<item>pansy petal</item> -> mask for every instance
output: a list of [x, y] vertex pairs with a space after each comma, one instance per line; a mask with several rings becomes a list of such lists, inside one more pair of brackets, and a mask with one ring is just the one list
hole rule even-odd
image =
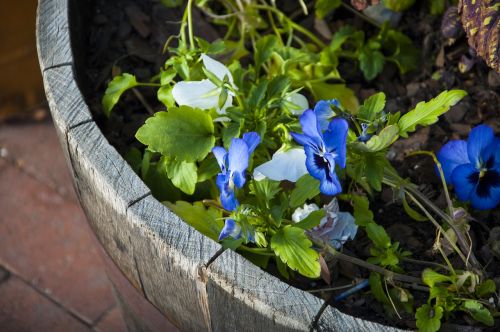
[[342, 188], [339, 180], [336, 174], [334, 172], [333, 175], [331, 175], [320, 180], [320, 192], [326, 195], [334, 196], [342, 192]]
[[479, 195], [477, 188], [471, 192], [470, 198], [471, 204], [473, 208], [480, 210], [487, 210], [495, 208], [496, 206], [500, 204], [500, 185], [495, 187], [490, 187], [487, 195]]
[[318, 122], [314, 111], [310, 110], [306, 110], [300, 117], [299, 119], [302, 129], [303, 133], [311, 138], [314, 143], [319, 147], [323, 145], [323, 140]]
[[247, 169], [249, 161], [249, 151], [247, 143], [242, 139], [237, 138], [233, 138], [229, 147], [228, 156], [228, 169], [232, 172], [238, 172], [243, 173]]
[[348, 130], [348, 124], [346, 120], [341, 118], [336, 118], [331, 121], [328, 127], [328, 130], [323, 133], [326, 146], [328, 151], [334, 152], [335, 157], [335, 161], [341, 168], [345, 168], [346, 164], [346, 142]]
[[314, 149], [309, 146], [305, 146], [304, 149], [306, 156], [306, 166], [307, 170], [311, 176], [321, 181], [326, 176], [329, 171], [329, 166], [327, 161], [322, 157], [315, 153]]
[[246, 181], [245, 177], [245, 173], [244, 171], [242, 172], [237, 171], [232, 173], [233, 175], [233, 179], [234, 185], [238, 188], [242, 188], [244, 185]]
[[207, 79], [200, 81], [182, 81], [175, 84], [172, 90], [172, 94], [175, 101], [179, 106], [186, 105], [195, 108], [205, 109], [216, 108], [218, 107], [218, 101], [221, 89], [219, 88]]
[[480, 125], [473, 128], [470, 133], [467, 142], [467, 146], [468, 156], [471, 163], [477, 168], [481, 167], [480, 163], [484, 161], [485, 162], [483, 154], [488, 146], [494, 142], [495, 138], [494, 133], [492, 128], [486, 125]]
[[479, 173], [476, 169], [472, 164], [464, 164], [456, 167], [452, 172], [451, 181], [455, 188], [455, 191], [459, 200], [464, 201], [469, 200], [471, 192], [475, 189]]
[[335, 105], [337, 104], [332, 104], [332, 101], [324, 100], [319, 100], [321, 101], [317, 102], [314, 108], [314, 113], [315, 113], [319, 123], [322, 131], [326, 130], [330, 121], [335, 115], [331, 107], [331, 105]]
[[219, 236], [218, 240], [220, 241], [230, 236], [234, 238], [234, 239], [238, 239], [240, 238], [242, 233], [241, 228], [236, 222], [235, 220], [229, 218], [225, 220], [225, 224]]
[[229, 211], [235, 211], [239, 204], [235, 196], [234, 189], [229, 186], [230, 176], [229, 174], [219, 174], [216, 179], [216, 184], [219, 189], [220, 193], [220, 198], [221, 204], [223, 208]]
[[276, 152], [273, 156], [271, 160], [259, 166], [254, 169], [254, 178], [258, 178], [262, 175], [272, 180], [279, 181], [287, 180], [292, 182], [296, 182], [303, 175], [308, 173], [306, 166], [306, 156], [303, 148], [293, 148], [284, 152]]
[[260, 135], [255, 132], [250, 132], [243, 134], [242, 138], [246, 143], [248, 147], [248, 153], [251, 154], [252, 154], [255, 149], [260, 142]]
[[290, 133], [293, 139], [299, 144], [305, 147], [306, 146], [312, 147], [317, 151], [318, 148], [315, 141], [307, 135], [295, 133], [292, 132]]
[[212, 153], [213, 153], [223, 173], [224, 172], [226, 171], [226, 163], [227, 151], [222, 147], [217, 146], [212, 149]]
[[290, 109], [291, 113], [295, 115], [300, 115], [306, 110], [309, 108], [309, 104], [307, 98], [303, 95], [299, 93], [293, 93], [288, 96], [286, 100], [290, 102], [296, 106], [296, 108], [294, 108]]
[[231, 73], [227, 67], [225, 65], [218, 61], [213, 59], [205, 54], [200, 55], [204, 65], [204, 66], [208, 71], [212, 73], [218, 78], [222, 81], [227, 74], [227, 77], [228, 75], [229, 81], [233, 86], [233, 78]]
[[451, 182], [451, 175], [454, 169], [458, 166], [464, 164], [468, 164], [469, 162], [467, 151], [467, 143], [463, 140], [452, 140], [445, 144], [437, 154], [437, 158], [441, 164], [446, 182], [449, 183]]
[[496, 145], [495, 149], [494, 162], [496, 168], [499, 169], [500, 169], [500, 137], [496, 137], [495, 141]]

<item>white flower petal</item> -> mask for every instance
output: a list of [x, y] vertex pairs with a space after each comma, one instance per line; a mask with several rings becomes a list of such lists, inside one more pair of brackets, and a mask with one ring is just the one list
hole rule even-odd
[[319, 208], [316, 204], [312, 203], [313, 204], [304, 204], [304, 208], [297, 207], [299, 208], [296, 208], [292, 215], [292, 221], [296, 222], [296, 223], [308, 217], [310, 213], [311, 213], [320, 209]]
[[211, 58], [205, 54], [202, 54], [201, 57], [205, 68], [216, 76], [222, 81], [227, 74], [228, 77], [230, 82], [232, 86], [233, 84], [233, 78], [231, 73], [227, 67], [223, 64], [222, 63]]
[[309, 109], [309, 106], [307, 98], [303, 95], [299, 93], [292, 93], [285, 99], [300, 108], [296, 109], [292, 109], [290, 110], [292, 114], [297, 115], [301, 115], [305, 110]]
[[303, 175], [308, 173], [305, 163], [306, 159], [306, 156], [303, 148], [293, 148], [284, 152], [279, 151], [274, 154], [271, 160], [255, 168], [253, 174], [255, 179], [263, 179], [263, 177], [278, 181], [287, 180], [292, 182], [296, 182]]
[[194, 108], [207, 109], [215, 108], [219, 114], [225, 114], [225, 110], [232, 105], [233, 99], [232, 93], [229, 93], [226, 102], [221, 110], [218, 105], [219, 100], [219, 96], [221, 93], [221, 89], [219, 88], [209, 80], [206, 79], [201, 81], [182, 81], [175, 84], [172, 91], [173, 98], [179, 106], [186, 105]]

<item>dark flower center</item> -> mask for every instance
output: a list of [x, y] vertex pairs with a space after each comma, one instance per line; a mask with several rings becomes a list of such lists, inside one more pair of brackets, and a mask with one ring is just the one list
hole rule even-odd
[[498, 171], [491, 169], [487, 169], [480, 172], [475, 172], [468, 176], [469, 182], [473, 184], [477, 184], [476, 188], [476, 192], [479, 197], [485, 198], [490, 196], [490, 191], [492, 187], [500, 187], [500, 174]]
[[320, 169], [325, 170], [326, 176], [328, 181], [331, 181], [332, 179], [330, 175], [330, 166], [327, 160], [322, 156], [318, 154], [314, 154], [314, 161], [315, 163]]

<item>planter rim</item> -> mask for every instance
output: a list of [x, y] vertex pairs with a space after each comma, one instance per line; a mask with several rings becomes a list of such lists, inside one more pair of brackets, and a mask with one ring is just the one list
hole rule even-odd
[[73, 48], [77, 49], [78, 36], [75, 31], [81, 18], [73, 8], [88, 5], [88, 1], [64, 0], [39, 0], [37, 19], [37, 47], [44, 85], [52, 116], [67, 161], [73, 175], [75, 188], [93, 230], [114, 262], [134, 286], [167, 317], [182, 330], [247, 331], [256, 329], [283, 331], [297, 330], [338, 331], [396, 331], [400, 330], [344, 314], [313, 295], [290, 286], [252, 264], [234, 251], [226, 250], [185, 223], [169, 209], [152, 197], [150, 190], [109, 143], [95, 123], [77, 83], [77, 69], [79, 62], [74, 58]]

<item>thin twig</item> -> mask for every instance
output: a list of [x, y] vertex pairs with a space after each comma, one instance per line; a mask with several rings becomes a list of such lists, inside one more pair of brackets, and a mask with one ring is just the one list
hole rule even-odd
[[134, 94], [144, 107], [150, 115], [152, 115], [156, 112], [154, 110], [145, 99], [142, 95], [136, 88], [132, 88], [132, 90]]

